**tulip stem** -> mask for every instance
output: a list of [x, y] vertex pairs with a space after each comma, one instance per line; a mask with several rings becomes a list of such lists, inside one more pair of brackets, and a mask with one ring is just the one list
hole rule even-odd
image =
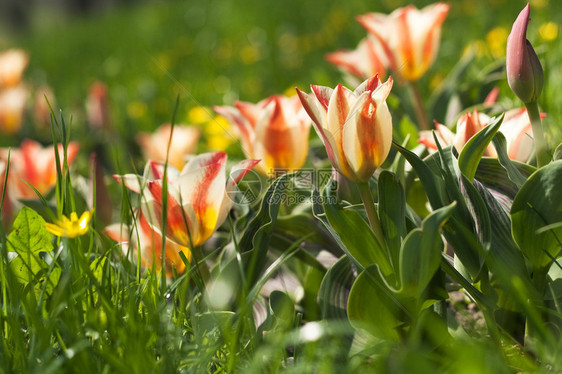
[[423, 100], [416, 83], [411, 80], [408, 84], [413, 103], [413, 106], [419, 127], [422, 130], [431, 130], [430, 126], [428, 122], [427, 114], [425, 109]]
[[536, 101], [532, 101], [525, 104], [531, 123], [536, 152], [537, 163], [537, 167], [541, 167], [548, 164], [551, 158], [548, 151], [548, 146], [544, 134], [538, 106], [538, 104]]
[[364, 183], [356, 183], [362, 200], [366, 211], [370, 226], [381, 246], [384, 246], [385, 242], [384, 237], [381, 226], [378, 216], [374, 201], [369, 187], [369, 183], [368, 182]]

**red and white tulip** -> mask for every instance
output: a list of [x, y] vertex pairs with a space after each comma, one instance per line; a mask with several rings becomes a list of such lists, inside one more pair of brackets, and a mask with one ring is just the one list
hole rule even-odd
[[335, 89], [327, 87], [311, 85], [312, 95], [297, 90], [304, 107], [311, 118], [315, 129], [323, 141], [329, 158], [333, 166], [348, 179], [355, 182], [367, 182], [375, 171], [385, 160], [390, 150], [392, 139], [392, 118], [385, 100], [391, 91], [393, 81], [391, 76], [384, 84], [375, 76], [363, 82], [354, 92], [338, 84]]
[[[528, 161], [534, 149], [532, 129], [528, 114], [525, 108], [520, 109], [514, 109], [506, 112], [502, 123], [499, 130], [506, 138], [507, 148], [508, 155], [510, 159], [522, 162]], [[468, 112], [458, 120], [456, 133], [453, 133], [447, 126], [437, 123], [435, 132], [441, 147], [444, 147], [452, 145], [460, 152], [469, 139], [489, 124], [490, 117], [482, 113], [478, 113], [476, 108], [473, 113]], [[420, 131], [418, 142], [424, 144], [429, 150], [437, 150], [437, 146], [434, 139], [431, 131]], [[492, 145], [489, 145], [486, 150], [484, 156], [493, 157], [497, 157], [497, 153]], [[541, 113], [541, 117], [546, 116]]]
[[[19, 148], [10, 150], [10, 163], [8, 183], [8, 193], [11, 199], [33, 199], [37, 198], [37, 194], [29, 185], [33, 186], [37, 191], [43, 195], [47, 194], [56, 184], [57, 177], [55, 151], [52, 145], [44, 147], [37, 142], [29, 139], [25, 139]], [[67, 164], [70, 165], [76, 157], [79, 150], [79, 144], [75, 142], [69, 142], [67, 150]], [[0, 159], [7, 160], [8, 148], [0, 149]], [[63, 146], [59, 144], [58, 149], [61, 166], [63, 162]]]
[[166, 221], [165, 236], [177, 244], [187, 247], [198, 246], [208, 240], [224, 221], [233, 204], [232, 196], [228, 194], [236, 187], [236, 183], [254, 167], [260, 161], [256, 160], [244, 160], [233, 167], [228, 182], [225, 174], [227, 155], [223, 152], [198, 155], [191, 159], [184, 167], [181, 172], [173, 167], [168, 165], [167, 174], [167, 210], [163, 211], [164, 194], [163, 187], [164, 165], [156, 162], [148, 163], [143, 177], [131, 174], [121, 176], [115, 175], [116, 179], [134, 192], [142, 194], [141, 206], [142, 211], [151, 227], [162, 233], [162, 222], [164, 216]]
[[[127, 254], [131, 248], [132, 260], [136, 260], [140, 256], [141, 266], [152, 268], [160, 273], [162, 262], [162, 237], [158, 232], [152, 229], [144, 215], [139, 213], [136, 223], [136, 228], [132, 228], [118, 224], [113, 224], [105, 228], [104, 231], [109, 237], [118, 242], [123, 246], [123, 251]], [[191, 261], [191, 251], [187, 247], [179, 245], [167, 239], [165, 240], [165, 271], [167, 277], [172, 277], [174, 267], [178, 275], [182, 274], [186, 267], [179, 253], [183, 252], [187, 260]]]

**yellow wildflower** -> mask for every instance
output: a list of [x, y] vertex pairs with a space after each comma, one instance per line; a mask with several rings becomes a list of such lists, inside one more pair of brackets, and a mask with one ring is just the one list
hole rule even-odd
[[70, 219], [63, 215], [61, 220], [57, 220], [54, 224], [46, 223], [46, 227], [48, 231], [57, 236], [63, 237], [74, 238], [86, 234], [88, 230], [88, 225], [90, 221], [91, 217], [91, 211], [86, 211], [79, 217], [75, 212], [71, 212]]

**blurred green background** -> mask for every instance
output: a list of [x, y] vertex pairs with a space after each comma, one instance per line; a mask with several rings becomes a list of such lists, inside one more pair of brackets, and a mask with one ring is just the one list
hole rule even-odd
[[[325, 54], [340, 49], [354, 49], [367, 32], [354, 20], [356, 15], [374, 11], [388, 13], [398, 7], [412, 3], [420, 8], [433, 2], [428, 1], [366, 0], [279, 1], [267, 0], [237, 0], [105, 1], [33, 1], [5, 0], [1, 6], [0, 50], [12, 47], [23, 48], [30, 54], [30, 63], [24, 77], [34, 88], [46, 84], [53, 88], [57, 108], [62, 108], [66, 117], [73, 116], [73, 134], [90, 147], [84, 107], [89, 88], [94, 81], [104, 81], [108, 87], [112, 123], [117, 135], [108, 141], [127, 141], [136, 131], [153, 129], [171, 119], [176, 97], [180, 95], [178, 122], [194, 122], [193, 107], [230, 104], [237, 99], [254, 102], [276, 93], [293, 93], [295, 86], [306, 90], [310, 84], [334, 85], [343, 81], [341, 73], [324, 59]], [[437, 61], [419, 84], [426, 98], [443, 80], [471, 44], [476, 55], [459, 85], [464, 90], [463, 107], [479, 103], [494, 85], [501, 86], [500, 102], [505, 101], [507, 106], [520, 106], [509, 91], [501, 71], [505, 42], [513, 21], [527, 2], [507, 0], [452, 0], [450, 13], [443, 26], [441, 45]], [[538, 53], [546, 72], [546, 86], [541, 105], [551, 123], [559, 123], [561, 106], [557, 100], [560, 84], [560, 44], [557, 39], [562, 21], [562, 2], [553, 0], [533, 0], [528, 36]], [[20, 137], [33, 135], [32, 125], [27, 124], [28, 128]], [[444, 122], [442, 110], [437, 110], [433, 117]], [[2, 143], [17, 143], [17, 139], [4, 139]]]

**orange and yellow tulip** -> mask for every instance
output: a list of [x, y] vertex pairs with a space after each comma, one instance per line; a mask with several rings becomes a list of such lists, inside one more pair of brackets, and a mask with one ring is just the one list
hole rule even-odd
[[407, 81], [414, 81], [420, 78], [428, 69], [435, 60], [440, 41], [441, 27], [448, 13], [450, 6], [445, 3], [436, 3], [419, 10], [412, 5], [397, 9], [389, 15], [378, 13], [370, 13], [358, 16], [357, 20], [368, 32], [380, 41], [391, 69], [402, 78]]
[[[105, 228], [104, 231], [110, 238], [122, 244], [124, 252], [128, 252], [129, 248], [133, 248], [132, 257], [133, 261], [137, 259], [137, 254], [140, 255], [141, 266], [146, 267], [153, 268], [160, 273], [162, 262], [162, 238], [160, 234], [151, 228], [144, 215], [140, 213], [137, 220], [136, 229], [116, 224], [111, 225]], [[187, 260], [191, 261], [191, 251], [187, 247], [179, 245], [167, 239], [165, 240], [165, 271], [167, 277], [172, 277], [174, 267], [178, 274], [182, 274], [185, 270], [186, 266], [178, 252], [183, 252]]]
[[244, 153], [248, 159], [259, 159], [263, 160], [255, 167], [259, 172], [267, 176], [275, 175], [275, 171], [291, 172], [300, 169], [303, 165], [306, 159], [308, 148], [308, 138], [310, 126], [310, 120], [307, 116], [298, 98], [275, 95], [255, 104], [239, 101], [235, 102], [234, 107], [226, 106], [215, 106], [214, 110], [235, 125], [238, 131]]
[[327, 87], [311, 85], [312, 95], [297, 90], [304, 107], [311, 118], [315, 129], [323, 141], [329, 158], [333, 166], [348, 179], [354, 182], [367, 182], [375, 171], [385, 160], [390, 150], [392, 139], [392, 118], [385, 100], [388, 96], [392, 87], [393, 81], [391, 76], [384, 84], [375, 76], [363, 82], [354, 92], [340, 85], [334, 89]]
[[[178, 169], [181, 169], [186, 163], [186, 157], [195, 152], [200, 135], [200, 131], [197, 127], [182, 125], [178, 125], [174, 126], [171, 142], [170, 141], [171, 124], [164, 124], [157, 129], [154, 133], [149, 133], [141, 132], [136, 137], [136, 141], [139, 145], [146, 159], [160, 162], [164, 162], [168, 153], [168, 163]], [[170, 146], [168, 151], [168, 144]]]
[[148, 163], [143, 177], [130, 174], [121, 176], [115, 175], [116, 179], [134, 192], [142, 194], [141, 208], [144, 215], [152, 228], [162, 232], [162, 222], [164, 216], [166, 221], [165, 236], [177, 244], [187, 247], [198, 246], [207, 241], [224, 221], [233, 203], [228, 193], [236, 187], [236, 183], [254, 167], [260, 161], [256, 160], [246, 160], [234, 166], [228, 180], [225, 175], [227, 155], [223, 152], [198, 155], [191, 159], [184, 167], [181, 172], [169, 165], [167, 169], [167, 211], [163, 211], [164, 196], [163, 189], [164, 164], [153, 162]]

